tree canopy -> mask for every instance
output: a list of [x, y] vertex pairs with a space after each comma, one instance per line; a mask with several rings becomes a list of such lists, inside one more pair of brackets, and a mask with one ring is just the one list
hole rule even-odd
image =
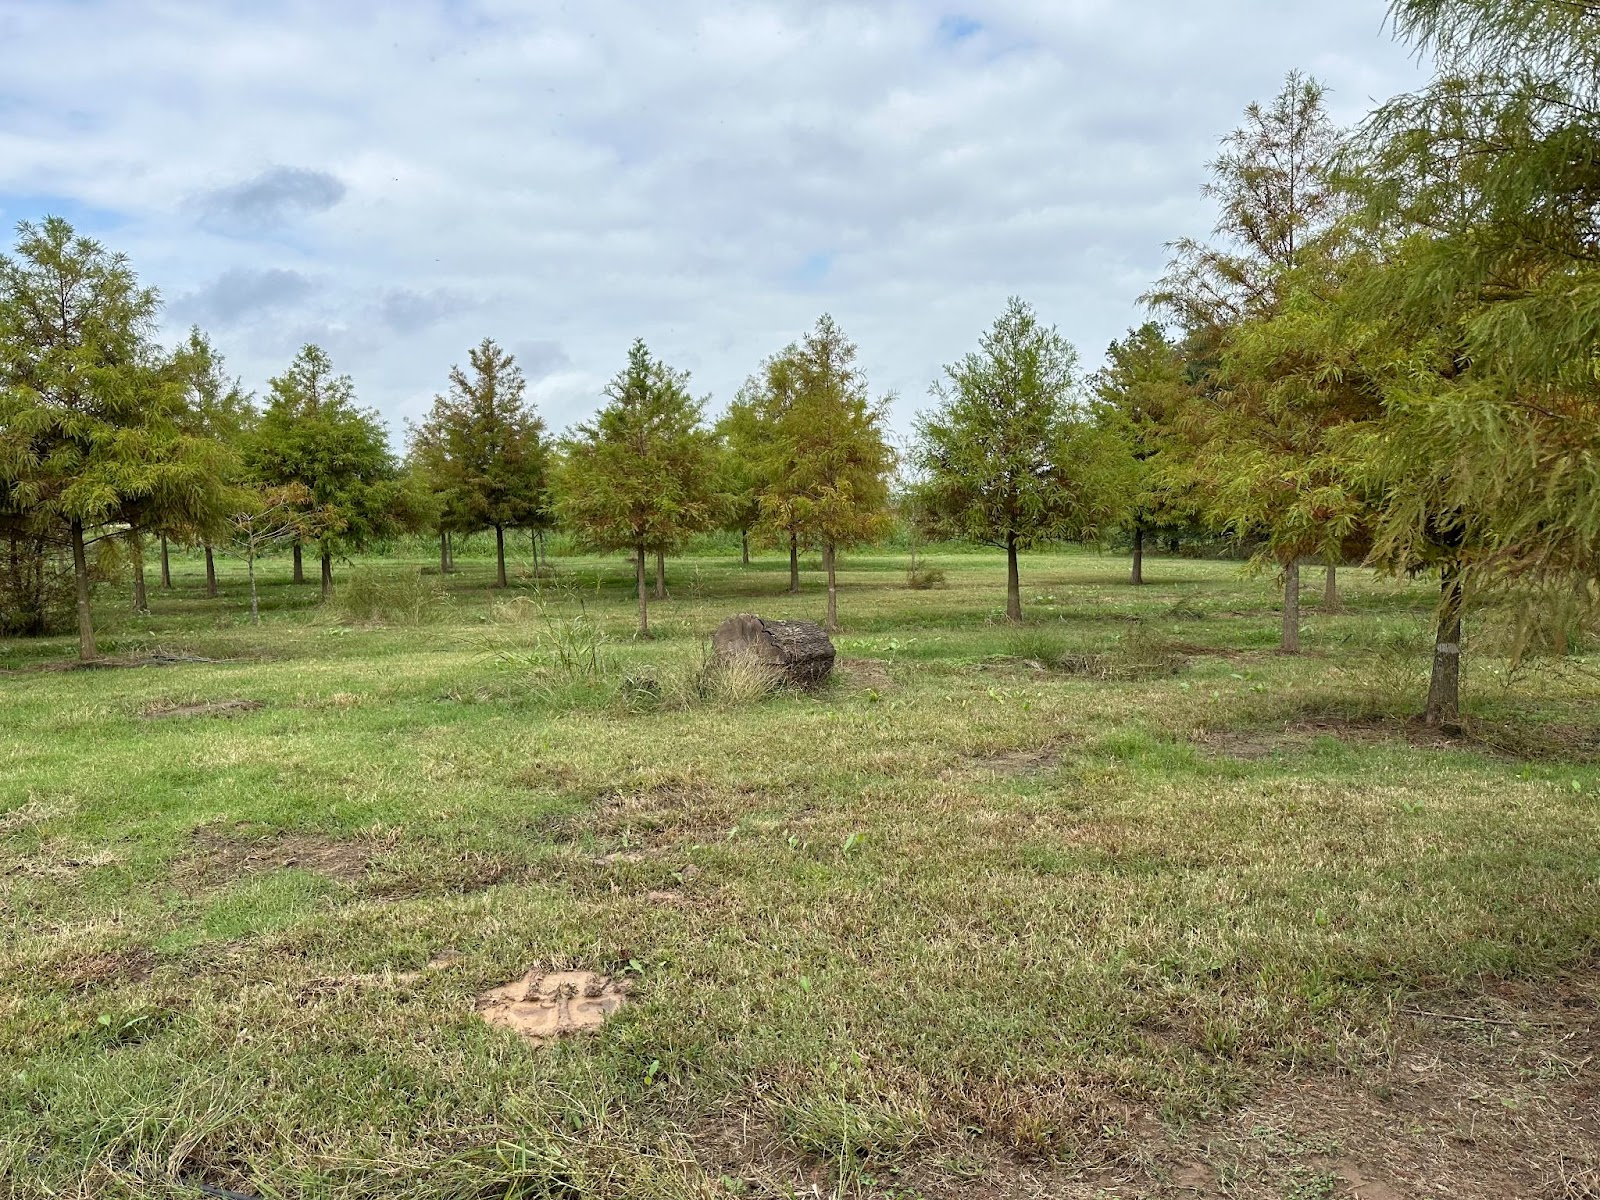
[[602, 551], [629, 550], [635, 554], [640, 636], [649, 636], [645, 575], [646, 553], [655, 547], [674, 545], [690, 534], [713, 526], [720, 506], [713, 486], [716, 470], [716, 441], [702, 421], [703, 404], [689, 394], [688, 375], [655, 358], [641, 338], [630, 348], [627, 365], [605, 386], [605, 404], [590, 421], [579, 424], [561, 440], [562, 460], [556, 476], [556, 508], [561, 520], [585, 546]]
[[549, 453], [544, 423], [527, 399], [525, 378], [512, 357], [489, 338], [469, 351], [469, 368], [452, 367], [448, 392], [436, 396], [428, 416], [413, 432], [413, 459], [422, 468], [428, 487], [437, 494], [450, 528], [467, 533], [490, 528], [496, 532], [498, 585], [507, 586], [504, 535], [507, 528], [537, 529], [549, 525]]
[[1054, 327], [1045, 327], [1029, 304], [1014, 296], [974, 352], [945, 368], [946, 380], [932, 387], [937, 407], [918, 416], [915, 460], [924, 477], [920, 505], [939, 532], [1005, 548], [1008, 562], [1007, 617], [1015, 622], [1022, 619], [1017, 551], [1050, 541], [1092, 538], [1125, 513], [1133, 493], [1132, 459], [1119, 439], [1092, 420], [1083, 395], [1075, 349]]

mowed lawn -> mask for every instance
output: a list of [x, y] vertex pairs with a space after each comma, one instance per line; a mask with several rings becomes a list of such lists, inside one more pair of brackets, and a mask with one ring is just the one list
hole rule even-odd
[[[470, 557], [435, 600], [421, 560], [366, 563], [363, 585], [410, 599], [387, 623], [351, 616], [349, 570], [327, 608], [270, 560], [261, 628], [247, 623], [241, 570], [225, 561], [224, 597], [205, 600], [196, 560], [136, 618], [120, 588], [96, 596], [109, 668], [59, 671], [72, 643], [0, 641], [0, 1194], [17, 1197], [527, 1198], [848, 1197], [1589, 1197], [1600, 1194], [1600, 719], [1594, 661], [1511, 673], [1484, 631], [1468, 646], [1469, 735], [1447, 740], [1405, 723], [1425, 689], [1433, 588], [1341, 570], [1341, 609], [1320, 611], [1320, 571], [1307, 571], [1306, 655], [1279, 656], [1274, 584], [1231, 563], [1151, 558], [1146, 588], [1128, 587], [1123, 559], [1081, 551], [1023, 559], [1024, 630], [1004, 626], [1004, 561], [996, 555], [935, 555], [945, 587], [907, 589], [904, 557], [882, 552], [844, 561], [837, 678], [820, 694], [760, 698], [697, 682], [710, 629], [731, 613], [820, 618], [821, 578], [789, 597], [780, 560], [677, 559], [650, 643], [635, 643], [626, 562], [557, 557], [554, 576], [492, 592], [490, 563]], [[479, 1018], [478, 996], [531, 970], [594, 970], [626, 987], [627, 1001], [598, 1031], [537, 1045]]]

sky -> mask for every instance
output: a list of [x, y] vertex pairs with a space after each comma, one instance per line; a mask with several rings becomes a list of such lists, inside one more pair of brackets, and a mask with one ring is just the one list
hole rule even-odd
[[1200, 193], [1208, 162], [1249, 101], [1269, 99], [1292, 68], [1324, 81], [1335, 119], [1354, 123], [1376, 102], [1423, 83], [1423, 66], [1389, 35], [1385, 0], [860, 0], [314, 0], [5, 0], [0, 5], [0, 226], [56, 214], [118, 251], [163, 295], [166, 337], [202, 326], [249, 388], [260, 391], [306, 341], [321, 344], [388, 423], [397, 446], [471, 345], [491, 336], [516, 355], [544, 417], [557, 431], [593, 412], [636, 336], [691, 378], [715, 415], [757, 366], [830, 312], [856, 342], [873, 391], [894, 396], [892, 424], [904, 435], [944, 365], [967, 353], [1013, 293], [1027, 299], [1097, 367], [1109, 342], [1146, 318], [1137, 298], [1162, 273], [1169, 241], [1208, 234], [1214, 213]]

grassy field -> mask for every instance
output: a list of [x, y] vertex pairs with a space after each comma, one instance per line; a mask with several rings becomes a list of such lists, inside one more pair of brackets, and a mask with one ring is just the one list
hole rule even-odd
[[[97, 597], [107, 669], [67, 670], [68, 641], [0, 642], [0, 1179], [11, 1197], [514, 1198], [911, 1197], [1592, 1197], [1600, 1194], [1600, 721], [1590, 663], [1520, 674], [1483, 651], [1468, 659], [1470, 733], [1447, 741], [1401, 719], [1422, 703], [1432, 590], [1346, 570], [1340, 611], [1306, 610], [1306, 655], [1279, 656], [1273, 584], [1227, 563], [1151, 559], [1147, 588], [1128, 588], [1121, 559], [1080, 552], [1024, 559], [1025, 629], [1003, 626], [1003, 560], [989, 555], [936, 555], [946, 587], [907, 590], [902, 556], [854, 556], [843, 565], [837, 679], [819, 694], [757, 697], [699, 681], [708, 631], [735, 611], [820, 618], [820, 580], [786, 597], [784, 562], [676, 561], [650, 644], [634, 643], [626, 563], [571, 558], [498, 594], [481, 557], [445, 582], [397, 559], [365, 567], [326, 608], [271, 561], [261, 628], [247, 623], [240, 572], [208, 601], [194, 560], [135, 618], [118, 591]], [[591, 969], [626, 987], [627, 1003], [597, 1031], [539, 1046], [479, 1019], [477, 997], [533, 969]]]

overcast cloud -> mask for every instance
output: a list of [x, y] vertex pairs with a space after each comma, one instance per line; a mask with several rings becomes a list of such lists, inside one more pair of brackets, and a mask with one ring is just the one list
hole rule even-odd
[[1356, 120], [1374, 101], [1420, 84], [1421, 69], [1384, 29], [1384, 0], [990, 0], [833, 4], [804, 0], [405, 0], [275, 3], [10, 0], [0, 7], [0, 222], [59, 214], [128, 255], [145, 281], [162, 289], [173, 335], [193, 320], [210, 329], [233, 369], [258, 390], [308, 339], [321, 342], [392, 425], [419, 415], [470, 345], [489, 335], [520, 355], [548, 422], [558, 429], [587, 414], [636, 335], [693, 377], [716, 411], [757, 364], [830, 310], [858, 343], [875, 388], [899, 392], [895, 425], [904, 431], [941, 365], [969, 349], [1012, 292], [1028, 298], [1096, 364], [1109, 341], [1143, 318], [1135, 299], [1162, 270], [1167, 240], [1209, 230], [1203, 166], [1249, 101], [1270, 96], [1293, 67], [1328, 83], [1336, 118]]

